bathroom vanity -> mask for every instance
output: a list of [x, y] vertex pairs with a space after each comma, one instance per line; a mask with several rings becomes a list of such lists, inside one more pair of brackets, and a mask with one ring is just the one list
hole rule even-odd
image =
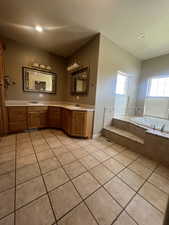
[[79, 107], [74, 106], [70, 105], [37, 105], [39, 106], [33, 105], [25, 105], [19, 104], [21, 105], [7, 105], [6, 110], [8, 118], [8, 133], [22, 132], [22, 131], [35, 128], [52, 128], [61, 129], [65, 131], [68, 135], [76, 137], [81, 137], [88, 138], [92, 137], [93, 122], [93, 118], [94, 110], [89, 108]]
[[[2, 42], [0, 40], [0, 134], [1, 136], [12, 133], [21, 132], [27, 130], [45, 128], [50, 128], [61, 129], [70, 136], [88, 138], [92, 138], [93, 127], [93, 123], [94, 109], [89, 107], [83, 107], [85, 106], [78, 107], [74, 105], [69, 104], [69, 105], [64, 102], [58, 104], [57, 102], [42, 102], [37, 102], [17, 101], [11, 100], [5, 102], [5, 88], [11, 85], [8, 81], [6, 86], [5, 84], [4, 65], [3, 55], [5, 48]], [[56, 94], [57, 90], [57, 78], [58, 74], [51, 71], [51, 68], [45, 68], [35, 67], [35, 62], [34, 65], [24, 66], [22, 68], [22, 74], [23, 92], [26, 92], [27, 97], [30, 92], [30, 100], [32, 93], [39, 95], [41, 93], [49, 95], [50, 94]], [[84, 96], [88, 94], [89, 84], [89, 66], [81, 66], [76, 69], [69, 72], [69, 74], [71, 81], [70, 89], [72, 95], [79, 97], [79, 96]]]

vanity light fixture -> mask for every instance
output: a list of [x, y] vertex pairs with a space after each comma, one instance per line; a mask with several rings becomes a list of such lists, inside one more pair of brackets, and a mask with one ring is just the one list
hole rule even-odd
[[80, 65], [76, 62], [73, 63], [73, 64], [67, 67], [67, 71], [69, 72], [76, 69], [80, 67]]
[[35, 28], [36, 31], [39, 32], [43, 32], [43, 28], [41, 26], [37, 25]]

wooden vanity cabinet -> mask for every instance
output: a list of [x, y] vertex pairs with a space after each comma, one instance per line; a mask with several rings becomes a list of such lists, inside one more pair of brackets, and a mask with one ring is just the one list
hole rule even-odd
[[46, 111], [42, 112], [44, 111], [40, 112], [40, 128], [44, 128], [48, 127], [48, 111]]
[[29, 112], [28, 115], [28, 127], [29, 129], [36, 128], [40, 128], [40, 116], [39, 112]]
[[4, 134], [3, 133], [3, 121], [2, 112], [2, 108], [0, 106], [0, 135]]
[[72, 114], [72, 125], [71, 134], [74, 136], [84, 136], [84, 133], [86, 121], [86, 112], [82, 111], [73, 111]]
[[8, 107], [7, 111], [8, 117], [8, 131], [9, 133], [23, 131], [27, 129], [27, 107], [19, 106], [10, 106], [12, 107]]
[[62, 112], [62, 128], [67, 134], [71, 135], [72, 121], [72, 111], [68, 109], [64, 109], [63, 107]]
[[48, 121], [49, 127], [54, 128], [61, 128], [61, 109], [60, 107], [50, 106], [48, 109]]
[[9, 106], [11, 107], [7, 107], [8, 115], [8, 132], [10, 133], [14, 132], [23, 131], [27, 129], [40, 128], [46, 128], [48, 127], [62, 129], [70, 136], [90, 138], [92, 136], [93, 118], [93, 112], [80, 110], [74, 110], [61, 107], [49, 106], [26, 106], [28, 107], [20, 106]]
[[29, 129], [36, 128], [44, 128], [48, 126], [48, 107], [44, 106], [40, 106], [36, 107], [32, 106], [34, 107], [28, 107], [28, 127]]
[[74, 110], [64, 109], [63, 107], [62, 112], [62, 128], [68, 135], [77, 137], [81, 137], [90, 138], [92, 135], [93, 112], [86, 111]]
[[6, 134], [7, 134], [8, 130], [7, 120], [7, 116], [5, 104], [5, 91], [4, 76], [5, 68], [4, 57], [4, 53], [6, 48], [5, 44], [1, 39], [0, 41], [0, 137], [2, 134], [2, 136]]
[[72, 111], [72, 119], [71, 134], [72, 136], [76, 136], [90, 138], [92, 134], [92, 126], [93, 116], [93, 112], [85, 111]]

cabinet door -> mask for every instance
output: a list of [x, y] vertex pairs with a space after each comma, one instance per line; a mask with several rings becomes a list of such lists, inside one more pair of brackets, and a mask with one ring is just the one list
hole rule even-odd
[[8, 130], [7, 123], [7, 115], [5, 105], [5, 96], [4, 79], [4, 70], [5, 66], [3, 65], [5, 65], [4, 60], [4, 50], [5, 52], [4, 44], [1, 39], [0, 42], [0, 107], [1, 111], [0, 118], [0, 135], [2, 135], [7, 134]]
[[2, 112], [2, 108], [0, 106], [0, 135], [4, 134], [3, 133], [3, 121]]
[[17, 107], [12, 106], [7, 108], [8, 116], [8, 131], [9, 133], [23, 131], [27, 129], [27, 109], [28, 108], [19, 106]]
[[66, 134], [73, 135], [71, 134], [72, 124], [72, 111], [70, 110], [66, 110], [66, 115], [65, 113], [66, 121], [66, 130], [64, 130], [68, 133]]
[[59, 107], [49, 107], [48, 115], [48, 119], [49, 127], [56, 128], [61, 128], [61, 108]]
[[48, 123], [47, 119], [48, 121], [48, 115], [47, 111], [45, 111], [43, 112], [38, 113], [40, 114], [40, 127], [43, 128], [47, 127], [48, 125], [47, 121]]
[[66, 117], [66, 109], [62, 109], [61, 112], [62, 116], [61, 121], [62, 128], [65, 132], [67, 124]]
[[8, 124], [8, 132], [11, 133], [15, 132], [19, 132], [23, 131], [27, 129], [27, 122], [25, 121], [20, 121], [18, 122], [12, 122]]
[[40, 112], [29, 112], [28, 115], [28, 127], [29, 129], [36, 128], [40, 128]]
[[62, 109], [62, 128], [67, 134], [71, 135], [72, 118], [72, 111], [67, 109]]
[[19, 107], [15, 106], [10, 106], [12, 107], [8, 107], [8, 117], [9, 123], [11, 122], [26, 121], [27, 119], [27, 111], [26, 107], [18, 106]]
[[71, 135], [76, 136], [83, 137], [87, 136], [85, 134], [86, 118], [86, 112], [82, 111], [73, 111], [72, 114], [72, 122]]

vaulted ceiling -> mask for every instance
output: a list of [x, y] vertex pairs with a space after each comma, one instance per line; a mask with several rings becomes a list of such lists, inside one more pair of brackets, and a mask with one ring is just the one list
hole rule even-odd
[[[145, 59], [169, 53], [169, 0], [163, 0], [99, 0], [30, 0], [26, 1], [22, 0], [1, 0], [0, 7], [0, 33], [1, 35], [18, 41], [42, 48], [63, 56], [68, 56], [86, 42], [92, 37], [99, 32], [106, 36], [119, 46], [125, 49], [140, 59]], [[44, 32], [39, 33], [33, 28], [37, 25], [40, 25], [44, 28]]]

